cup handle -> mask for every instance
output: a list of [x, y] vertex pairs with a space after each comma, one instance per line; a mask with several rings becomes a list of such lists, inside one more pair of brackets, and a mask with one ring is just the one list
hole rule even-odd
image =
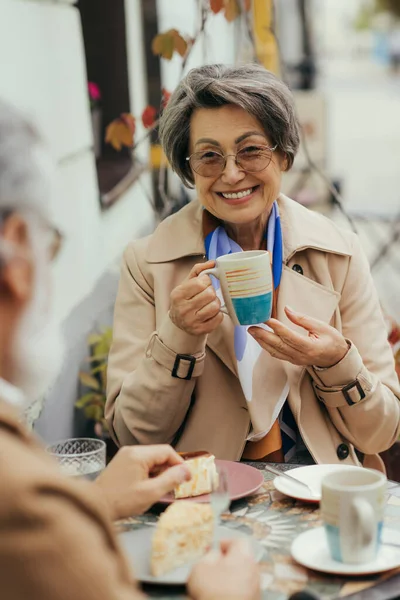
[[219, 279], [219, 271], [217, 267], [215, 267], [213, 268], [204, 270], [200, 272], [198, 276], [200, 276], [205, 274], [212, 275]]
[[369, 545], [373, 540], [376, 528], [375, 517], [373, 508], [367, 500], [357, 497], [352, 502], [352, 507], [357, 517], [357, 524], [360, 528], [362, 536], [362, 542], [363, 546]]
[[[215, 276], [216, 278], [220, 279], [219, 275], [219, 271], [217, 267], [213, 267], [215, 268], [207, 269], [205, 270], [200, 273], [199, 272], [199, 276], [204, 274], [211, 275]], [[219, 311], [229, 316], [229, 312], [227, 310], [225, 305], [222, 305]]]

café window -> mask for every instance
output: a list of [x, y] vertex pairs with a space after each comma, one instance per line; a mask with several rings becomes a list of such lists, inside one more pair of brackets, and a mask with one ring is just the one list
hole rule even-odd
[[123, 112], [130, 112], [126, 34], [125, 7], [124, 0], [78, 0], [76, 6], [80, 12], [85, 50], [88, 82], [88, 92], [90, 99], [96, 161], [101, 206], [105, 209], [112, 205], [130, 186], [138, 176], [139, 168], [132, 158], [132, 154], [128, 148], [117, 151], [104, 141], [106, 126]]

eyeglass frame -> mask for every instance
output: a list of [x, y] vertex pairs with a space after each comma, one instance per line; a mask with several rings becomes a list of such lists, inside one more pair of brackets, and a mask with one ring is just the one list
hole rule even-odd
[[[40, 215], [40, 219], [48, 230], [53, 235], [53, 239], [50, 248], [50, 262], [52, 262], [56, 259], [59, 254], [60, 250], [65, 239], [63, 233], [55, 226], [51, 224], [48, 220], [41, 216]], [[14, 213], [19, 212], [12, 209], [5, 209], [0, 209], [0, 226]]]
[[[240, 149], [234, 154], [221, 154], [218, 152], [214, 152], [223, 158], [224, 158], [224, 164], [222, 169], [220, 175], [226, 170], [227, 160], [230, 156], [235, 157], [235, 163], [238, 168], [245, 172], [250, 173], [257, 173], [262, 171], [268, 167], [272, 159], [272, 153], [278, 148], [278, 144], [274, 145], [276, 146], [271, 147], [264, 145], [263, 148], [271, 151], [271, 155], [270, 162], [263, 168], [256, 171], [251, 171], [244, 169], [240, 163], [237, 159], [237, 155], [245, 148]], [[203, 175], [199, 173], [194, 169], [190, 163], [191, 158], [196, 154], [200, 154], [202, 151], [192, 153], [189, 157], [186, 157], [186, 161], [189, 161], [190, 166], [194, 172], [202, 177], [209, 178], [215, 177], [212, 175]]]

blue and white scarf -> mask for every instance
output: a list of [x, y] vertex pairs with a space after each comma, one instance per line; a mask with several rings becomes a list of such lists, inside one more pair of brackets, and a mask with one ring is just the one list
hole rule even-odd
[[[234, 335], [234, 347], [237, 364], [238, 375], [245, 398], [248, 404], [250, 416], [252, 416], [253, 384], [253, 373], [255, 365], [261, 354], [262, 350], [260, 346], [247, 331], [248, 326], [235, 326]], [[274, 202], [268, 221], [266, 229], [266, 238], [267, 250], [272, 254], [272, 266], [274, 295], [278, 290], [282, 275], [283, 255], [283, 246], [281, 224], [277, 202]], [[243, 251], [241, 247], [230, 238], [222, 226], [218, 226], [215, 230], [209, 233], [205, 239], [206, 256], [210, 260], [214, 260], [223, 255]], [[289, 388], [287, 377], [283, 384], [279, 397], [274, 399], [275, 405], [269, 416], [269, 424], [265, 422], [262, 432], [259, 427], [254, 428], [253, 420], [253, 429], [247, 440], [257, 441], [263, 438], [269, 431], [275, 421], [280, 415], [288, 394]], [[283, 448], [286, 460], [293, 456], [296, 440], [296, 433], [280, 420]], [[222, 305], [223, 301], [219, 280], [212, 276], [212, 283]], [[266, 379], [264, 388], [268, 390], [268, 383]], [[265, 324], [259, 324], [258, 326], [268, 329]]]

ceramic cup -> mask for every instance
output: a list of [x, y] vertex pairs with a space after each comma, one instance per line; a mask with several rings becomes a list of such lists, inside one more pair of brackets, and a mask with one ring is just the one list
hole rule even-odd
[[321, 515], [324, 523], [329, 548], [332, 558], [337, 561], [350, 564], [358, 564], [370, 562], [376, 557], [381, 541], [383, 522], [386, 486], [387, 482], [385, 475], [377, 471], [361, 468], [333, 472], [325, 476], [322, 481]]
[[206, 274], [213, 275], [219, 279], [223, 298], [225, 303], [224, 310], [232, 319], [235, 325], [253, 325], [265, 322], [271, 317], [273, 294], [273, 286], [271, 264], [271, 257], [269, 251], [245, 251], [223, 255], [216, 259], [216, 268], [202, 271], [201, 275]]

